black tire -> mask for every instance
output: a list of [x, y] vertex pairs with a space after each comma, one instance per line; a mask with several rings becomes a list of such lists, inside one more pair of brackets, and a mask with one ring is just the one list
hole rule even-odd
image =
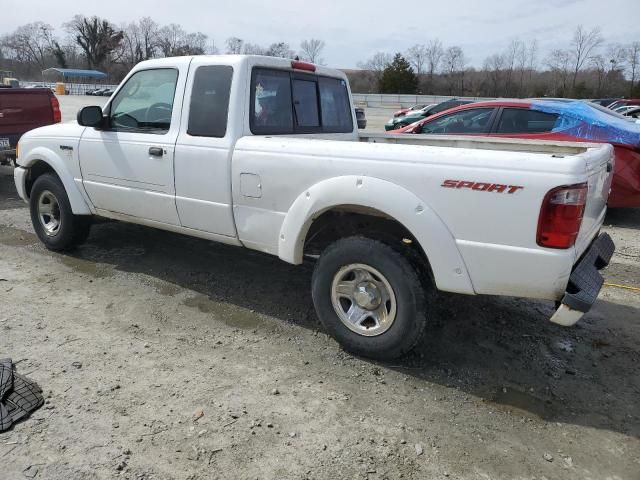
[[[61, 181], [55, 174], [45, 173], [36, 179], [31, 190], [30, 199], [30, 213], [33, 226], [38, 237], [48, 249], [56, 251], [69, 250], [85, 242], [90, 232], [92, 216], [74, 215], [71, 208], [67, 193]], [[50, 195], [54, 198], [57, 205], [53, 214], [59, 218], [57, 230], [49, 233], [40, 219], [38, 204], [44, 195], [50, 200]]]
[[[427, 292], [416, 267], [412, 265], [408, 258], [385, 243], [365, 237], [348, 237], [337, 241], [329, 246], [322, 254], [316, 264], [312, 278], [312, 295], [317, 314], [328, 333], [336, 339], [344, 349], [355, 354], [379, 360], [388, 360], [400, 357], [412, 350], [420, 340], [426, 326], [428, 314]], [[341, 320], [332, 301], [332, 282], [342, 268], [354, 264], [363, 264], [376, 270], [382, 274], [391, 287], [396, 300], [395, 318], [388, 329], [375, 336], [367, 336], [353, 331]]]
[[408, 124], [399, 123], [395, 125], [394, 126], [393, 130], [397, 130], [406, 127]]

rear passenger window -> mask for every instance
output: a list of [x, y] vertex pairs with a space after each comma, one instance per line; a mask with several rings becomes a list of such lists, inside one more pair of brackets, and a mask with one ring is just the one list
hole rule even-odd
[[546, 113], [528, 109], [504, 108], [496, 133], [542, 133], [552, 131], [558, 118], [557, 114]]
[[253, 133], [260, 134], [284, 134], [293, 132], [293, 122], [291, 88], [291, 84], [289, 72], [263, 69], [254, 69], [254, 73], [252, 85], [251, 128]]
[[230, 92], [233, 70], [232, 66], [215, 65], [217, 66], [204, 66], [198, 67], [195, 73], [191, 96], [187, 134], [194, 136], [215, 137], [221, 138], [226, 135]]

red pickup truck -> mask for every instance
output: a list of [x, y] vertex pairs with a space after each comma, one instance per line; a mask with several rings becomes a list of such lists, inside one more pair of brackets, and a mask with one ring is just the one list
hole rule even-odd
[[14, 160], [16, 155], [16, 146], [21, 136], [26, 132], [35, 128], [61, 122], [61, 113], [59, 103], [56, 97], [49, 89], [43, 88], [24, 89], [20, 88], [0, 88], [0, 164], [4, 164]]

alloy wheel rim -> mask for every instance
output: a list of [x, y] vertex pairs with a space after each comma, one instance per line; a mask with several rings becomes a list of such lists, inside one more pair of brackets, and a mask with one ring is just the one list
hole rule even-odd
[[395, 321], [397, 310], [396, 296], [389, 282], [377, 269], [365, 264], [349, 264], [341, 268], [334, 276], [331, 287], [331, 298], [334, 309], [339, 318], [345, 326], [355, 333], [365, 336], [377, 336], [387, 331]]
[[38, 199], [37, 209], [38, 211], [38, 218], [42, 227], [46, 235], [52, 237], [58, 234], [61, 224], [61, 219], [59, 202], [53, 193], [45, 189], [40, 195]]

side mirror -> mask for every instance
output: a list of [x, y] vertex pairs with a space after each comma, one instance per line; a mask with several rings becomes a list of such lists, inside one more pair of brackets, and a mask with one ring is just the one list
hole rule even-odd
[[78, 112], [77, 117], [77, 123], [82, 126], [89, 127], [97, 127], [101, 126], [103, 119], [103, 114], [102, 109], [98, 106], [88, 106], [83, 108]]

